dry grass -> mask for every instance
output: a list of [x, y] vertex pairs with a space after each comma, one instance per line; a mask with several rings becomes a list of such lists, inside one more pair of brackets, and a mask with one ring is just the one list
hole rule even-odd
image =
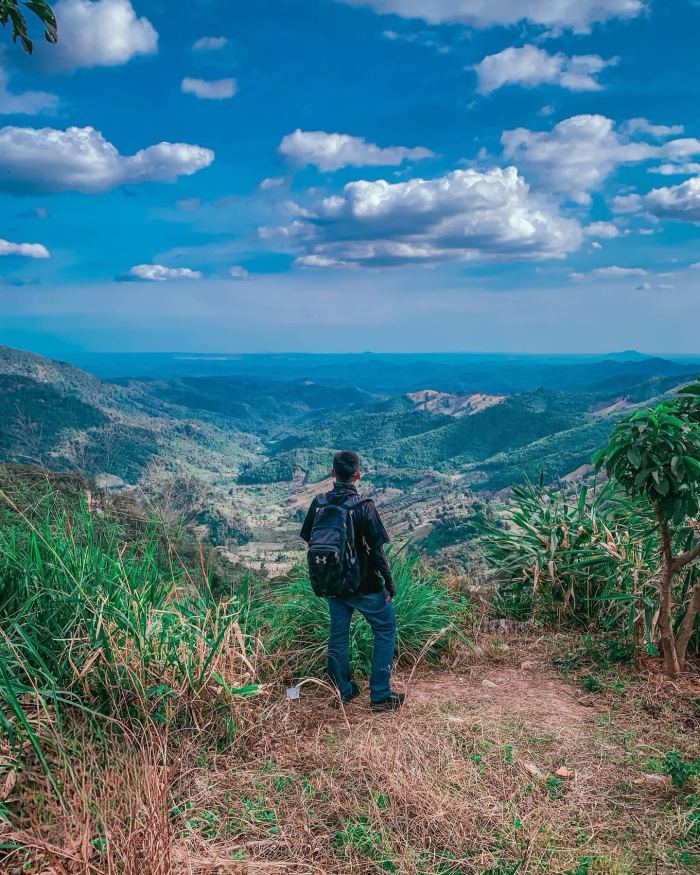
[[[505, 663], [500, 642], [495, 662], [475, 662], [458, 673], [420, 671], [412, 680], [410, 704], [398, 715], [372, 715], [363, 700], [337, 712], [323, 686], [305, 685], [300, 701], [289, 701], [276, 691], [248, 704], [233, 744], [219, 750], [212, 734], [168, 737], [154, 724], [140, 737], [111, 734], [100, 741], [84, 722], [63, 727], [63, 750], [53, 750], [65, 796], [65, 809], [49, 796], [41, 771], [29, 758], [6, 802], [15, 819], [2, 838], [22, 845], [0, 861], [2, 873], [114, 873], [166, 875], [173, 873], [399, 873], [413, 875], [559, 873], [569, 875], [693, 872], [700, 861], [700, 838], [688, 833], [689, 796], [698, 784], [676, 791], [656, 767], [665, 751], [675, 749], [687, 757], [700, 755], [698, 725], [692, 724], [697, 687], [691, 679], [672, 689], [653, 674], [644, 679], [609, 674], [605, 690], [591, 695], [547, 668], [549, 654], [544, 644], [510, 638]], [[553, 772], [564, 764], [572, 773], [571, 779], [556, 780]]]

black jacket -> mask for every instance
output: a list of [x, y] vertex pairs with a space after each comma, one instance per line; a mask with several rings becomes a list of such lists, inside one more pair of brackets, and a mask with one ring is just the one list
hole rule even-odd
[[[391, 541], [372, 500], [367, 500], [359, 504], [353, 515], [355, 527], [355, 541], [362, 574], [362, 582], [360, 592], [366, 593], [380, 592], [385, 586], [390, 596], [394, 596], [394, 585], [389, 565], [383, 551], [383, 546]], [[341, 501], [350, 495], [358, 495], [357, 489], [353, 484], [336, 482], [331, 492], [327, 493], [331, 501]], [[319, 499], [315, 498], [308, 511], [300, 533], [302, 539], [309, 543]]]

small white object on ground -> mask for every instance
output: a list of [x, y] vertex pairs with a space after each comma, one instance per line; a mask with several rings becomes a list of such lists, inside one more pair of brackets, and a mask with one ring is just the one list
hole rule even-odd
[[497, 684], [489, 680], [485, 679], [486, 680], [482, 680], [482, 686], [490, 688], [497, 688]]
[[545, 776], [541, 769], [533, 763], [529, 762], [523, 762], [522, 764], [524, 769], [531, 775], [539, 779], [544, 779]]
[[300, 689], [299, 685], [294, 687], [287, 688], [286, 693], [288, 700], [296, 700], [300, 698]]

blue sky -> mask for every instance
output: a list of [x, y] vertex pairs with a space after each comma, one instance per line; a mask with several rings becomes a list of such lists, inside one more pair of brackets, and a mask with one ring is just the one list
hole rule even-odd
[[258, 0], [253, 4], [207, 0], [176, 4], [147, 0], [58, 0], [59, 46], [38, 45], [32, 58], [24, 57], [3, 32], [0, 55], [0, 342], [54, 354], [72, 350], [329, 351], [333, 350], [591, 352], [628, 348], [698, 354], [700, 167], [697, 40], [700, 6], [689, 0], [356, 0]]

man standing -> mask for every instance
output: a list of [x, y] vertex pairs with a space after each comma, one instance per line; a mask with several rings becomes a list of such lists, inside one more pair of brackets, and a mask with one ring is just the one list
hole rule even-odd
[[391, 573], [383, 548], [389, 537], [372, 500], [360, 497], [356, 485], [361, 476], [360, 456], [352, 451], [340, 451], [334, 454], [331, 475], [335, 481], [332, 491], [313, 499], [300, 533], [309, 546], [310, 571], [314, 590], [325, 597], [329, 606], [330, 622], [327, 669], [342, 702], [347, 703], [358, 695], [360, 689], [352, 680], [349, 649], [350, 624], [354, 610], [359, 611], [370, 625], [374, 638], [370, 683], [370, 698], [372, 710], [391, 711], [400, 708], [406, 695], [391, 690], [390, 677], [396, 638], [396, 621], [392, 602], [395, 592]]

